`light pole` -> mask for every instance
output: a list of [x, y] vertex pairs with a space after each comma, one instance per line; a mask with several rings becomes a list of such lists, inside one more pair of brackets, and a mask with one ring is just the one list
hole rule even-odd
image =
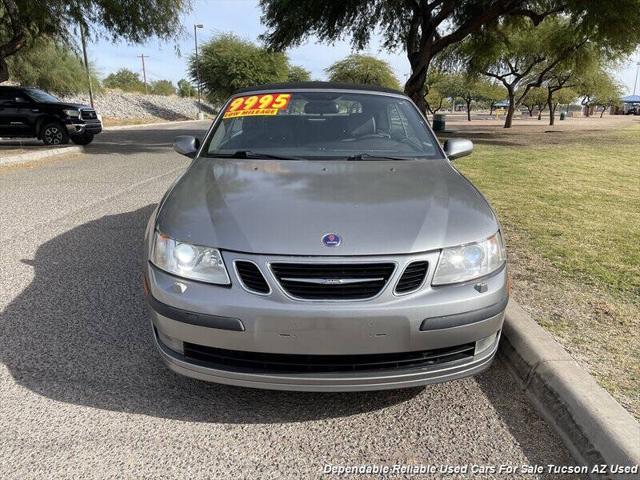
[[198, 102], [198, 119], [201, 119], [202, 115], [201, 106], [201, 89], [199, 69], [198, 47], [197, 36], [197, 30], [198, 28], [202, 29], [204, 25], [200, 24], [194, 24], [194, 31], [195, 51], [196, 73], [197, 86]]
[[636, 88], [638, 80], [638, 74], [640, 70], [640, 61], [639, 61], [635, 64], [637, 65], [636, 74], [634, 82], [633, 94], [635, 97], [636, 93]]

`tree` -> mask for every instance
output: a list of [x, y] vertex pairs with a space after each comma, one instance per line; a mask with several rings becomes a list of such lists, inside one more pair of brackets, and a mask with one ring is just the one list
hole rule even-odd
[[311, 73], [304, 68], [300, 66], [292, 65], [289, 69], [287, 76], [287, 80], [290, 82], [300, 82], [309, 81], [311, 77]]
[[140, 79], [139, 74], [125, 68], [122, 68], [116, 72], [108, 75], [103, 81], [103, 87], [111, 89], [119, 89], [126, 92], [145, 92], [145, 86], [142, 80]]
[[391, 68], [387, 62], [369, 55], [352, 54], [333, 64], [325, 70], [328, 73], [330, 81], [336, 82], [362, 84], [371, 84], [399, 90], [400, 85]]
[[194, 97], [197, 95], [197, 91], [195, 87], [189, 81], [185, 79], [180, 79], [177, 84], [178, 88], [178, 95], [181, 97]]
[[114, 41], [125, 40], [135, 43], [139, 43], [154, 36], [164, 40], [175, 38], [181, 29], [180, 15], [190, 9], [190, 0], [141, 0], [125, 2], [119, 2], [100, 0], [48, 0], [44, 1], [22, 0], [0, 0], [0, 82], [7, 80], [9, 76], [7, 58], [28, 47], [37, 39], [48, 38], [61, 42], [70, 43], [71, 34], [81, 28], [91, 37], [104, 36]]
[[547, 104], [549, 108], [550, 114], [550, 125], [554, 125], [554, 116], [558, 105], [569, 105], [577, 99], [578, 95], [573, 89], [569, 88], [563, 88], [558, 90], [552, 95], [548, 96]]
[[[457, 73], [450, 75], [447, 79], [447, 86], [445, 86], [445, 92], [449, 94], [452, 98], [459, 98], [463, 100], [466, 106], [467, 114], [467, 120], [471, 122], [471, 111], [473, 105], [484, 101], [491, 100], [493, 84], [491, 82], [476, 75], [471, 75], [463, 73]], [[504, 90], [500, 87], [497, 101], [504, 99]]]
[[580, 81], [576, 89], [578, 93], [582, 98], [581, 103], [585, 108], [585, 112], [586, 116], [590, 116], [593, 107], [602, 106], [603, 110], [600, 117], [602, 117], [605, 109], [619, 102], [622, 94], [622, 87], [612, 76], [608, 71], [600, 67], [585, 74]]
[[[618, 58], [621, 52], [608, 48], [607, 44], [599, 45], [593, 42], [588, 42], [561, 61], [550, 70], [544, 83], [547, 93], [546, 103], [549, 110], [549, 125], [555, 125], [555, 111], [558, 104], [570, 95], [575, 93], [571, 89], [577, 86], [585, 77], [589, 77], [592, 73], [613, 62]], [[559, 95], [563, 95], [563, 99], [554, 99]], [[575, 97], [564, 103], [570, 103]]]
[[493, 31], [474, 34], [456, 48], [455, 55], [473, 72], [478, 72], [500, 81], [506, 89], [509, 102], [504, 127], [511, 128], [515, 111], [523, 102], [531, 89], [542, 86], [553, 70], [560, 64], [578, 53], [587, 44], [588, 38], [584, 34], [575, 31], [565, 18], [549, 17], [536, 26], [527, 19], [517, 19], [505, 22]]
[[[231, 33], [225, 33], [217, 36], [202, 45], [199, 60], [199, 70], [202, 89], [213, 103], [221, 103], [237, 89], [263, 83], [282, 82], [287, 80], [289, 71], [288, 59], [284, 53], [270, 52], [256, 45], [249, 41], [243, 40]], [[196, 81], [197, 75], [195, 57], [191, 56], [189, 60], [189, 72], [192, 80]]]
[[384, 47], [390, 50], [404, 49], [411, 67], [411, 73], [403, 89], [422, 110], [426, 110], [425, 95], [427, 75], [431, 61], [441, 51], [464, 40], [467, 36], [482, 29], [488, 31], [495, 29], [507, 18], [529, 18], [535, 26], [549, 15], [561, 13], [567, 17], [574, 29], [592, 32], [599, 39], [610, 39], [633, 50], [640, 37], [640, 0], [617, 0], [615, 9], [607, 2], [590, 2], [558, 0], [489, 0], [463, 1], [441, 0], [355, 0], [330, 2], [325, 0], [259, 0], [263, 10], [262, 19], [268, 30], [262, 37], [270, 48], [279, 50], [298, 45], [310, 36], [315, 36], [322, 41], [333, 42], [347, 36], [351, 37], [353, 46], [360, 50], [367, 46], [373, 32], [380, 31], [384, 40]]
[[548, 96], [546, 88], [538, 87], [532, 88], [524, 99], [522, 103], [527, 109], [531, 118], [533, 115], [533, 111], [537, 109], [538, 111], [538, 120], [541, 120], [541, 115], [547, 103]]
[[456, 94], [455, 85], [455, 76], [438, 70], [434, 70], [428, 74], [427, 83], [428, 92], [425, 97], [426, 110], [433, 115], [443, 108], [447, 108], [451, 106], [451, 98]]
[[481, 88], [480, 95], [478, 101], [484, 104], [489, 107], [490, 111], [490, 115], [493, 114], [493, 110], [495, 109], [495, 104], [505, 99], [507, 95], [506, 91], [503, 85], [492, 81], [485, 81], [481, 83]]
[[150, 90], [152, 94], [168, 96], [171, 95], [175, 95], [176, 89], [172, 82], [168, 80], [159, 80], [153, 81], [150, 85], [151, 89]]
[[[86, 90], [86, 74], [83, 62], [74, 51], [65, 46], [47, 39], [41, 39], [33, 43], [31, 47], [22, 49], [15, 55], [8, 59], [8, 65], [11, 79], [25, 86], [34, 86], [62, 96], [76, 94]], [[92, 77], [92, 84], [99, 90], [100, 83], [95, 71], [90, 64], [90, 73]]]

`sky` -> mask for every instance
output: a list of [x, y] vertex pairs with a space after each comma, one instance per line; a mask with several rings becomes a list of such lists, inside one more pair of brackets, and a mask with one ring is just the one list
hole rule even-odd
[[[114, 44], [106, 40], [101, 40], [87, 45], [90, 59], [96, 66], [102, 77], [121, 68], [126, 68], [139, 73], [142, 79], [142, 65], [139, 55], [144, 54], [147, 80], [169, 79], [175, 83], [182, 78], [187, 78], [187, 59], [194, 49], [193, 24], [203, 24], [204, 28], [198, 30], [198, 44], [203, 43], [220, 33], [233, 32], [244, 39], [258, 42], [258, 36], [266, 30], [260, 21], [261, 13], [257, 0], [194, 0], [192, 11], [183, 17], [184, 33], [178, 41], [164, 42], [153, 39], [142, 45], [132, 45], [124, 43]], [[334, 62], [343, 58], [353, 52], [348, 38], [331, 45], [319, 42], [312, 37], [302, 45], [287, 51], [291, 64], [302, 66], [311, 72], [312, 79], [326, 80], [325, 69]], [[402, 52], [388, 52], [381, 47], [381, 39], [379, 35], [374, 35], [368, 49], [364, 53], [372, 54], [387, 61], [391, 66], [400, 82], [404, 83], [410, 71], [408, 61]], [[626, 95], [632, 93], [637, 69], [636, 62], [640, 62], [640, 51], [614, 72], [619, 81], [623, 83]], [[640, 93], [640, 78], [636, 88], [636, 93]], [[180, 53], [176, 53], [177, 46]]]

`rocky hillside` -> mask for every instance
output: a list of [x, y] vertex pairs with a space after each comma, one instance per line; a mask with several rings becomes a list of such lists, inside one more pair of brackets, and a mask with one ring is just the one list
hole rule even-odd
[[[128, 93], [117, 91], [110, 91], [94, 96], [94, 104], [96, 109], [103, 117], [123, 119], [142, 118], [172, 120], [180, 120], [193, 119], [197, 117], [197, 100], [193, 98], [183, 98], [176, 96], [149, 95], [136, 93]], [[62, 99], [67, 102], [89, 104], [88, 94], [70, 97]], [[213, 107], [203, 102], [203, 111], [207, 114], [215, 113]]]

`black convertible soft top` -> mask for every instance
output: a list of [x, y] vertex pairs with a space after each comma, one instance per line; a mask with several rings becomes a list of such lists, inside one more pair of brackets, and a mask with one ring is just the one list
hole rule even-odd
[[284, 90], [307, 89], [341, 89], [354, 90], [373, 91], [405, 95], [401, 91], [376, 85], [343, 83], [333, 82], [310, 81], [308, 82], [296, 82], [282, 83], [262, 84], [250, 87], [241, 88], [235, 91], [234, 94], [256, 91], [269, 90]]

